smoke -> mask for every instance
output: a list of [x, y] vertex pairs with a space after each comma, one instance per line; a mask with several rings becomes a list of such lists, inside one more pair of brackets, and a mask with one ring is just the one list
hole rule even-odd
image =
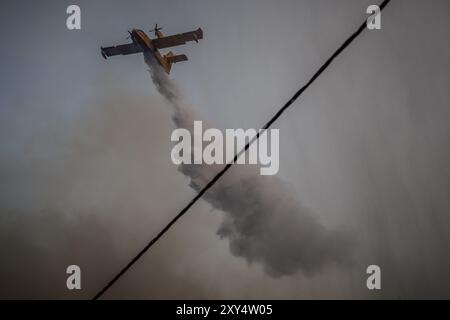
[[[182, 184], [184, 179], [169, 165], [170, 141], [160, 136], [169, 137], [172, 128], [165, 102], [157, 96], [141, 96], [127, 90], [107, 85], [88, 105], [85, 109], [67, 119], [57, 117], [58, 109], [44, 110], [30, 107], [20, 111], [32, 123], [46, 122], [45, 129], [34, 126], [22, 126], [20, 121], [9, 123], [8, 134], [1, 137], [0, 156], [0, 250], [2, 257], [0, 264], [0, 299], [24, 298], [29, 299], [89, 299], [113, 277], [138, 249], [144, 246], [149, 236], [156, 234], [190, 194]], [[206, 208], [200, 208], [191, 219], [184, 219], [182, 228], [173, 230], [140, 264], [132, 270], [106, 294], [104, 298], [193, 298], [224, 298], [224, 291], [204, 281], [205, 274], [216, 272], [213, 263], [229, 253], [225, 249], [219, 251], [207, 231], [218, 225], [218, 217], [211, 216]], [[66, 267], [73, 264], [79, 265], [82, 272], [82, 290], [69, 291], [66, 287]], [[170, 192], [174, 201], [163, 201]], [[19, 115], [15, 114], [14, 120], [19, 119]]]
[[[339, 229], [329, 229], [320, 223], [311, 211], [304, 207], [291, 193], [287, 185], [277, 177], [260, 176], [253, 167], [237, 165], [230, 170], [205, 194], [204, 198], [213, 208], [224, 212], [225, 216], [217, 232], [220, 237], [228, 239], [231, 252], [235, 256], [244, 258], [249, 263], [260, 263], [267, 274], [274, 277], [289, 275], [301, 271], [306, 275], [314, 275], [330, 265], [342, 265], [350, 263], [352, 240], [350, 233]], [[156, 62], [152, 55], [145, 56], [153, 82], [160, 93], [173, 107], [173, 121], [178, 128], [186, 128], [192, 132], [193, 121], [201, 119], [186, 104], [181, 91]], [[190, 185], [197, 193], [221, 169], [220, 165], [197, 165], [181, 164], [178, 170], [190, 179]], [[209, 127], [206, 123], [203, 127]]]

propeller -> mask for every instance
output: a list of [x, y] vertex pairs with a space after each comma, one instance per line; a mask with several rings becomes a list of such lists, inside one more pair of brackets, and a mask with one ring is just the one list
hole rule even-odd
[[131, 38], [132, 37], [132, 33], [129, 31], [128, 30], [129, 35], [126, 37], [127, 40]]
[[156, 23], [154, 29], [148, 31], [151, 32], [155, 32], [156, 35], [156, 32], [162, 29], [162, 27], [158, 27], [158, 26]]

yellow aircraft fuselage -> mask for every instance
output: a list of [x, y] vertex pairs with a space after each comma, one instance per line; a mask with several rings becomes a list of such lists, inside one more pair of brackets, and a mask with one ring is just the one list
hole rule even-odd
[[[150, 51], [154, 56], [166, 72], [169, 73], [171, 68], [171, 64], [163, 57], [157, 48], [153, 45], [152, 41], [145, 32], [139, 29], [132, 29], [131, 34], [132, 40], [136, 42], [143, 49], [144, 53]], [[156, 35], [160, 38], [165, 37], [160, 30], [156, 31]]]

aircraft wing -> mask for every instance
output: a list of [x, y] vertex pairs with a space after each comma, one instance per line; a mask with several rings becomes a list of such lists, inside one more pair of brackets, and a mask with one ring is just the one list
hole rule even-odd
[[190, 41], [194, 41], [198, 42], [199, 39], [203, 39], [203, 32], [201, 28], [198, 28], [197, 30], [169, 36], [155, 39], [151, 40], [156, 48], [161, 49], [176, 46], [183, 45], [187, 42]]
[[129, 43], [131, 44], [127, 44], [109, 47], [103, 48], [102, 46], [101, 50], [101, 54], [105, 59], [110, 56], [121, 55], [127, 55], [141, 52], [143, 51], [141, 47], [137, 44], [133, 43]]

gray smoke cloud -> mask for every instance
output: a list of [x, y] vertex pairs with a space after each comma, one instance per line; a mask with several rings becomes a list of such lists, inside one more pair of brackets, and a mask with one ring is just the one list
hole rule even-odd
[[[26, 138], [12, 140], [12, 148], [5, 143], [1, 144], [0, 171], [0, 250], [2, 257], [0, 264], [0, 299], [91, 299], [152, 235], [156, 234], [190, 194], [182, 184], [183, 179], [169, 163], [170, 142], [160, 136], [169, 137], [172, 129], [169, 112], [164, 108], [167, 104], [156, 96], [140, 96], [117, 87], [105, 86], [106, 96], [99, 94], [85, 110], [67, 120], [54, 121], [48, 120], [58, 110], [33, 111], [31, 107], [26, 109], [26, 117], [36, 123], [43, 119], [47, 120], [47, 126], [42, 129], [12, 125], [9, 129], [10, 137], [27, 130]], [[203, 280], [208, 269], [214, 269], [206, 263], [198, 264], [201, 258], [214, 253], [220, 257], [226, 250], [207, 251], [216, 246], [210, 243], [216, 236], [203, 230], [212, 230], [219, 222], [217, 217], [212, 217], [205, 208], [200, 207], [191, 219], [184, 219], [182, 228], [175, 228], [141, 262], [144, 267], [136, 267], [106, 294], [105, 298], [179, 299], [184, 298], [223, 298], [225, 293]], [[69, 291], [66, 287], [66, 267], [72, 264], [80, 265], [82, 272], [82, 290]], [[168, 192], [173, 196], [173, 201], [164, 200]]]
[[[330, 229], [321, 224], [311, 211], [304, 207], [291, 193], [287, 185], [277, 177], [260, 176], [253, 167], [237, 165], [230, 170], [203, 197], [212, 207], [225, 213], [224, 219], [217, 232], [219, 236], [229, 240], [231, 254], [245, 259], [250, 263], [260, 263], [267, 274], [274, 277], [289, 275], [301, 271], [306, 275], [314, 275], [330, 265], [344, 265], [350, 263], [353, 240], [350, 232], [339, 229]], [[199, 116], [189, 108], [179, 88], [164, 72], [151, 55], [146, 55], [145, 60], [154, 83], [160, 93], [173, 107], [173, 121], [178, 128], [186, 128], [192, 132], [193, 120], [202, 120]], [[178, 170], [190, 179], [190, 185], [197, 193], [221, 169], [220, 165], [197, 165], [181, 164]], [[203, 127], [210, 127], [203, 122]]]

